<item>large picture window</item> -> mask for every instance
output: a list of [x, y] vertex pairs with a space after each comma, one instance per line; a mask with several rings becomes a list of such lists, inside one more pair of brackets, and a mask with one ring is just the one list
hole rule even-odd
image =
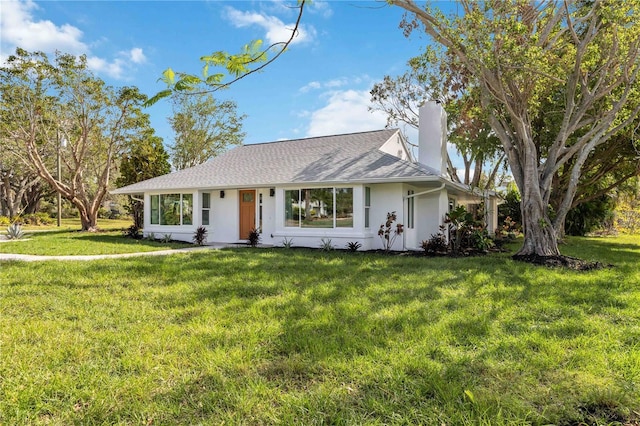
[[169, 225], [189, 225], [193, 224], [193, 194], [160, 194], [150, 196], [151, 205], [150, 212], [151, 215], [150, 220], [150, 224]]
[[310, 189], [285, 190], [285, 227], [314, 228], [335, 228], [340, 227], [353, 228], [353, 188], [314, 188]]

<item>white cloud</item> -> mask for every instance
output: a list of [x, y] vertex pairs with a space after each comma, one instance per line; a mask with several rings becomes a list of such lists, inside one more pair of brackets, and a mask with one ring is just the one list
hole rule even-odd
[[141, 64], [146, 62], [146, 58], [143, 52], [143, 49], [139, 48], [134, 48], [127, 52], [126, 52], [132, 62], [137, 64]]
[[322, 85], [321, 83], [316, 81], [312, 81], [298, 90], [302, 93], [306, 93], [310, 91], [311, 90], [319, 89], [323, 86]]
[[361, 77], [351, 78], [343, 77], [324, 82], [314, 81], [311, 82], [302, 87], [298, 91], [301, 93], [307, 93], [312, 90], [327, 89], [335, 89], [349, 85], [359, 84], [363, 81]]
[[39, 6], [31, 0], [22, 1], [6, 0], [2, 0], [2, 13], [0, 13], [0, 51], [4, 53], [0, 58], [0, 63], [5, 63], [7, 56], [4, 52], [14, 52], [17, 46], [28, 51], [42, 51], [46, 53], [52, 53], [58, 51], [75, 55], [86, 54], [89, 68], [98, 73], [102, 73], [116, 79], [124, 79], [133, 69], [135, 64], [145, 63], [146, 59], [142, 49], [137, 47], [130, 50], [119, 52], [116, 58], [109, 60], [92, 54], [89, 45], [83, 41], [84, 34], [82, 30], [70, 24], [57, 25], [49, 20], [37, 20], [33, 14], [34, 10], [38, 10]]
[[309, 9], [310, 13], [317, 14], [325, 18], [329, 18], [333, 15], [333, 11], [330, 6], [329, 2], [323, 1], [313, 1], [310, 5]]
[[[268, 45], [287, 41], [291, 36], [295, 23], [286, 24], [277, 17], [255, 12], [244, 12], [229, 6], [225, 8], [225, 16], [236, 28], [242, 28], [255, 25], [260, 27], [266, 31], [265, 40]], [[292, 44], [297, 44], [310, 41], [315, 38], [316, 32], [312, 26], [299, 25], [297, 36], [293, 39]]]
[[386, 124], [386, 117], [383, 113], [367, 111], [370, 104], [370, 94], [368, 90], [357, 91], [355, 90], [347, 90], [345, 91], [336, 91], [331, 93], [325, 106], [311, 113], [311, 118], [309, 126], [307, 130], [307, 137], [358, 132], [365, 131], [375, 130], [384, 128]]
[[39, 7], [31, 0], [24, 1], [2, 0], [2, 12], [0, 16], [0, 40], [2, 40], [2, 47], [17, 46], [30, 51], [37, 50], [52, 52], [57, 49], [66, 53], [79, 54], [84, 53], [88, 50], [87, 45], [82, 41], [83, 31], [69, 24], [58, 26], [48, 20], [35, 21], [31, 12]]

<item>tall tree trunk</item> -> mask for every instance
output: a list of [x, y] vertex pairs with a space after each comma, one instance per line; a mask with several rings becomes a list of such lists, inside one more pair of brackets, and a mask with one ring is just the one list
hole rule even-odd
[[517, 259], [522, 258], [554, 256], [560, 255], [555, 229], [548, 215], [548, 207], [543, 195], [543, 191], [539, 186], [539, 178], [537, 168], [537, 158], [531, 154], [535, 152], [535, 145], [531, 144], [526, 145], [530, 151], [529, 156], [523, 156], [526, 162], [521, 170], [523, 178], [518, 181], [527, 183], [519, 188], [521, 193], [521, 213], [524, 236], [523, 247], [513, 256]]
[[514, 258], [554, 256], [560, 255], [556, 233], [547, 214], [541, 198], [532, 196], [530, 192], [526, 197], [523, 196], [521, 202], [522, 222], [524, 234], [524, 240], [523, 245], [520, 249], [514, 256]]
[[88, 209], [87, 210], [83, 204], [82, 209], [79, 205], [78, 209], [80, 213], [80, 217], [82, 229], [84, 231], [94, 232], [98, 230], [97, 221], [98, 212]]
[[139, 229], [144, 228], [144, 206], [142, 202], [134, 200], [130, 197], [130, 201], [131, 211], [133, 219], [134, 225]]

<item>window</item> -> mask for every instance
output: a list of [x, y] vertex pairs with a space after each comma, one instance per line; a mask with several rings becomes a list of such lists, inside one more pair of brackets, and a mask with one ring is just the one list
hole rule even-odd
[[408, 192], [407, 205], [407, 228], [409, 229], [413, 229], [414, 227], [414, 213], [415, 197], [413, 196], [415, 192], [413, 190], [409, 190]]
[[193, 225], [193, 194], [182, 194], [182, 225]]
[[192, 221], [193, 213], [193, 194], [160, 194], [158, 195], [151, 195], [150, 223], [162, 225], [190, 225], [194, 222]]
[[371, 198], [370, 193], [370, 187], [365, 187], [365, 195], [364, 210], [365, 228], [369, 228], [370, 226], [370, 207], [371, 203], [370, 202]]
[[262, 233], [263, 219], [263, 195], [261, 192], [259, 195], [259, 227], [260, 233]]
[[449, 205], [448, 208], [449, 212], [452, 212], [456, 207], [456, 202], [454, 198], [449, 198], [448, 203], [449, 201]]
[[153, 195], [150, 197], [151, 203], [151, 210], [150, 215], [151, 213], [150, 222], [152, 224], [159, 224], [159, 196], [157, 195]]
[[353, 228], [353, 188], [335, 188], [335, 226], [338, 227]]
[[201, 221], [202, 225], [210, 225], [210, 193], [202, 193], [202, 200]]
[[353, 227], [353, 188], [314, 188], [313, 189], [285, 190], [285, 227], [320, 228]]

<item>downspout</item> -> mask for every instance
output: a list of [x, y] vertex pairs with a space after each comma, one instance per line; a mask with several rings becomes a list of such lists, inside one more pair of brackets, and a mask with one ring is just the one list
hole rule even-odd
[[403, 200], [404, 199], [412, 198], [418, 196], [423, 195], [434, 192], [439, 191], [445, 188], [445, 184], [443, 183], [440, 187], [436, 188], [435, 188], [421, 192], [412, 194], [410, 195], [403, 196]]
[[131, 195], [130, 196], [132, 200], [144, 203], [144, 199], [136, 198], [135, 196]]
[[[445, 188], [445, 184], [443, 182], [440, 187], [436, 188], [429, 189], [422, 192], [416, 193], [409, 195], [403, 196], [403, 217], [405, 217], [405, 209], [406, 207], [404, 203], [404, 200], [418, 196], [428, 194], [433, 192], [440, 191]], [[403, 251], [407, 250], [406, 249], [406, 232], [403, 232]]]

